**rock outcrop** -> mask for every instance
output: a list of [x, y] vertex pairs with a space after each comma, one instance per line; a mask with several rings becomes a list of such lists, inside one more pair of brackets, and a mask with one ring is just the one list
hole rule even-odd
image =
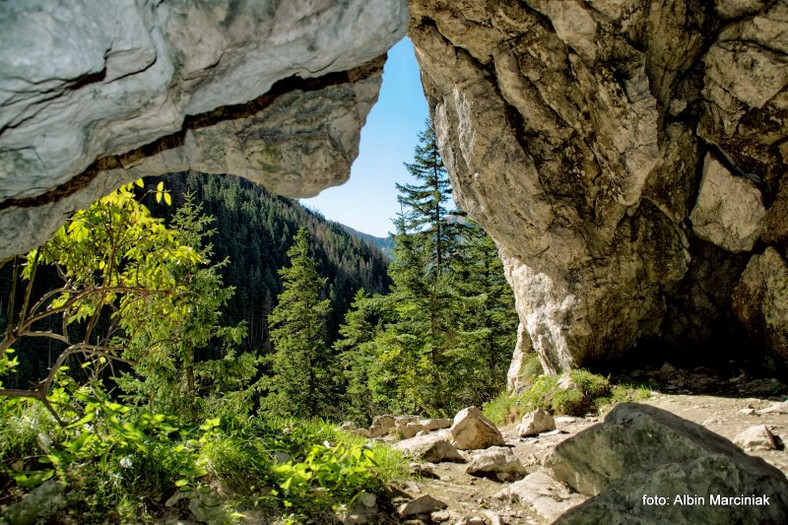
[[155, 2], [147, 0], [109, 0], [100, 4], [87, 0], [64, 3], [55, 0], [11, 1], [0, 3], [0, 229], [0, 258], [24, 251], [47, 239], [68, 214], [136, 177], [192, 169], [239, 174], [287, 196], [308, 196], [345, 181], [357, 152], [360, 130], [378, 93], [385, 51], [406, 33], [407, 11], [404, 0], [366, 0], [273, 2]]
[[[551, 372], [621, 356], [657, 340], [659, 348], [678, 350], [711, 347], [715, 339], [760, 345], [785, 359], [785, 334], [769, 332], [788, 325], [781, 280], [769, 277], [761, 267], [782, 263], [788, 243], [788, 183], [783, 184], [788, 155], [788, 5], [785, 0], [630, 0], [615, 2], [524, 0], [410, 0], [410, 29], [441, 150], [460, 206], [495, 238], [515, 293], [521, 328], [517, 355], [537, 352], [544, 368]], [[274, 2], [107, 0], [98, 11], [91, 1], [6, 0], [0, 8], [0, 258], [29, 249], [46, 238], [75, 209], [135, 177], [187, 169], [240, 174], [285, 195], [306, 196], [344, 180], [356, 152], [360, 128], [377, 95], [384, 52], [403, 35], [409, 18], [404, 0], [366, 0]], [[749, 295], [762, 299], [755, 307], [741, 300]]]
[[656, 337], [664, 347], [687, 348], [708, 345], [713, 334], [730, 337], [733, 316], [731, 296], [748, 258], [763, 250], [758, 240], [785, 246], [785, 194], [773, 203], [788, 161], [788, 3], [782, 1], [736, 2], [642, 1], [608, 2], [505, 0], [480, 4], [472, 1], [411, 0], [411, 34], [422, 70], [422, 78], [444, 160], [451, 175], [457, 202], [497, 240], [527, 337], [518, 337], [518, 355], [535, 349], [545, 369], [552, 372], [625, 354], [639, 343]]

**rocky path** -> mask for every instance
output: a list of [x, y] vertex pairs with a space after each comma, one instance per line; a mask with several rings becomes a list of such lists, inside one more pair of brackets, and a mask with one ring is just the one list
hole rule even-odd
[[[516, 494], [518, 483], [514, 480], [500, 481], [467, 474], [468, 462], [488, 452], [484, 450], [459, 451], [467, 463], [446, 462], [424, 463], [413, 467], [423, 471], [423, 475], [411, 481], [404, 481], [398, 486], [403, 496], [395, 502], [400, 504], [421, 496], [429, 495], [446, 504], [445, 508], [405, 519], [405, 523], [418, 524], [424, 523], [477, 524], [538, 524], [551, 522], [572, 506], [587, 499], [545, 475], [528, 476], [531, 482], [524, 494]], [[746, 397], [728, 397], [721, 395], [692, 395], [654, 391], [643, 403], [668, 411], [680, 417], [696, 423], [732, 441], [750, 427], [764, 425], [774, 436], [777, 449], [744, 448], [748, 454], [762, 458], [779, 469], [788, 477], [788, 456], [782, 439], [788, 440], [788, 398], [785, 392], [779, 395]], [[525, 438], [520, 437], [514, 424], [500, 429], [507, 447], [525, 468], [528, 475], [543, 472], [543, 462], [557, 444], [600, 422], [605, 417], [601, 415], [582, 418], [556, 417], [556, 430]]]

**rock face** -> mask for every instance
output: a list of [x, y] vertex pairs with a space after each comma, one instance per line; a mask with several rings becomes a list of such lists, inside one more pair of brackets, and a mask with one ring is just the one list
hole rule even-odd
[[443, 159], [451, 175], [457, 202], [497, 240], [527, 336], [517, 343], [521, 353], [532, 346], [549, 372], [622, 355], [641, 341], [657, 338], [665, 345], [681, 348], [702, 346], [732, 318], [731, 295], [760, 235], [784, 244], [786, 211], [771, 211], [788, 156], [788, 5], [784, 2], [675, 2], [655, 1], [597, 2], [528, 0], [479, 3], [471, 1], [411, 0], [411, 37], [415, 45]]
[[[565, 482], [579, 493], [595, 497], [564, 515], [558, 523], [634, 522], [646, 519], [667, 520], [684, 523], [783, 522], [788, 513], [788, 481], [780, 471], [760, 459], [749, 456], [728, 440], [696, 424], [654, 407], [626, 402], [617, 406], [607, 415], [603, 423], [587, 429], [558, 445], [545, 462], [559, 481]], [[736, 504], [713, 503], [711, 497], [736, 497], [744, 496], [769, 499]], [[644, 495], [665, 498], [669, 505], [652, 504], [645, 500]], [[705, 498], [703, 502], [685, 499], [697, 496]]]
[[[788, 161], [788, 4], [783, 0], [633, 0], [596, 2], [531, 0], [410, 0], [410, 29], [441, 150], [460, 206], [495, 238], [515, 293], [521, 324], [518, 353], [537, 352], [544, 368], [553, 372], [619, 356], [647, 345], [673, 350], [713, 348], [715, 341], [735, 337], [785, 355], [783, 336], [764, 333], [788, 323], [775, 280], [765, 280], [760, 307], [752, 309], [730, 299], [744, 272], [772, 248], [782, 255], [788, 247], [788, 184], [782, 181]], [[343, 181], [356, 154], [359, 131], [378, 92], [383, 53], [403, 35], [409, 18], [404, 0], [364, 0], [275, 2], [108, 0], [98, 12], [89, 0], [6, 0], [0, 10], [0, 258], [29, 249], [49, 236], [71, 211], [137, 176], [189, 169], [240, 174], [283, 194], [305, 196]], [[736, 294], [753, 290], [750, 279]]]
[[744, 271], [733, 295], [734, 307], [739, 319], [747, 329], [752, 338], [763, 344], [767, 345], [784, 360], [788, 361], [788, 323], [785, 322], [788, 317], [788, 266], [783, 258], [775, 248], [769, 246], [764, 253], [752, 257]]
[[408, 13], [403, 0], [365, 0], [273, 2], [154, 2], [146, 0], [110, 0], [97, 9], [94, 1], [13, 0], [0, 4], [0, 236], [0, 258], [26, 250], [46, 239], [73, 209], [84, 206], [121, 184], [140, 176], [192, 169], [239, 174], [285, 195], [306, 196], [345, 180], [357, 151], [360, 128], [377, 97], [384, 52], [404, 35]]

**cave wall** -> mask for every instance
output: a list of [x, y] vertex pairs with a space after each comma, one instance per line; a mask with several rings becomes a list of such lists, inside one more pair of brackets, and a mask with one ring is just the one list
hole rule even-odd
[[[599, 1], [473, 1], [411, 0], [411, 32], [443, 157], [452, 178], [458, 203], [496, 239], [517, 301], [521, 329], [515, 361], [528, 351], [537, 351], [545, 369], [554, 372], [649, 350], [644, 343], [656, 341], [664, 349], [697, 351], [743, 333], [736, 312], [753, 338], [739, 338], [740, 344], [764, 345], [787, 359], [784, 322], [784, 293], [758, 293], [786, 286], [779, 276], [765, 282], [765, 273], [785, 275], [785, 192], [780, 186], [788, 152], [788, 2], [659, 0]], [[746, 314], [732, 308], [735, 289], [738, 304], [748, 304]], [[510, 386], [516, 386], [517, 364], [510, 371]], [[744, 269], [752, 279], [737, 287]]]
[[726, 341], [763, 349], [788, 360], [788, 183], [781, 185], [788, 157], [788, 0], [453, 0], [409, 0], [410, 13], [402, 0], [185, 1], [123, 0], [5, 0], [0, 7], [0, 256], [23, 252], [45, 240], [72, 212], [135, 177], [189, 169], [240, 174], [286, 196], [307, 196], [345, 180], [357, 151], [360, 130], [378, 93], [385, 51], [408, 31], [415, 46], [436, 131], [458, 203], [496, 239], [514, 292], [521, 323], [510, 380], [515, 385], [522, 353], [536, 351], [548, 372], [649, 351], [647, 343], [692, 352]]

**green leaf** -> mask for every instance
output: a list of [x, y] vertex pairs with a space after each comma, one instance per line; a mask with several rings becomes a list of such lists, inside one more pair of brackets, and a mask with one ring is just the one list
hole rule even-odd
[[35, 488], [54, 476], [54, 469], [45, 469], [47, 470], [35, 471], [29, 471], [17, 474], [13, 474], [13, 478], [20, 487], [27, 488]]
[[178, 487], [182, 487], [186, 486], [189, 482], [189, 480], [184, 478], [182, 478], [175, 481], [175, 486]]

